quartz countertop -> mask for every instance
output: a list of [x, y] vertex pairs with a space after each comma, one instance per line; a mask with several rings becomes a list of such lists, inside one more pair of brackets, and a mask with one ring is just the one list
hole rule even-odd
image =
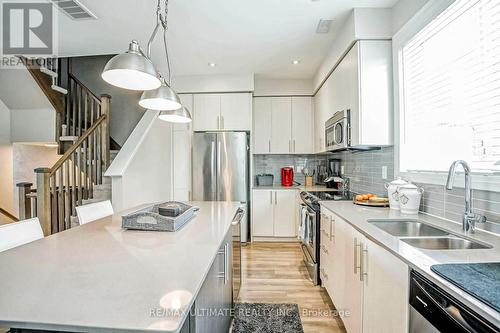
[[273, 184], [275, 185], [265, 186], [253, 186], [252, 190], [253, 189], [258, 190], [289, 190], [310, 191], [332, 191], [336, 189], [328, 188], [323, 185], [317, 185], [309, 186], [301, 185], [287, 186], [283, 186], [280, 184]]
[[[397, 211], [386, 208], [378, 208], [358, 206], [349, 201], [323, 201], [319, 203], [346, 221], [369, 239], [383, 247], [436, 284], [461, 301], [496, 326], [500, 328], [500, 313], [492, 308], [438, 275], [431, 270], [431, 265], [451, 263], [467, 263], [496, 262], [500, 261], [500, 236], [485, 231], [477, 230], [475, 234], [466, 235], [462, 230], [461, 224], [437, 218], [426, 214], [410, 215], [405, 215]], [[404, 242], [369, 223], [369, 219], [419, 219], [429, 224], [446, 230], [454, 234], [494, 246], [490, 249], [454, 250], [429, 250], [416, 248]]]
[[234, 202], [188, 202], [200, 208], [193, 219], [177, 232], [132, 231], [121, 229], [121, 216], [145, 206], [133, 209], [41, 239], [37, 241], [0, 253], [0, 326], [33, 329], [72, 331], [113, 332], [178, 332], [182, 325], [230, 227], [232, 219], [240, 203]]

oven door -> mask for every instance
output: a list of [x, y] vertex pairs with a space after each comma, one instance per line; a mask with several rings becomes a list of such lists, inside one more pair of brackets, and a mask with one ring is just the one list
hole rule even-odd
[[302, 206], [302, 212], [304, 217], [305, 227], [305, 236], [302, 240], [301, 246], [303, 253], [303, 259], [308, 272], [310, 278], [314, 285], [318, 285], [319, 283], [318, 269], [319, 271], [317, 256], [317, 226], [318, 221], [316, 212], [307, 206]]

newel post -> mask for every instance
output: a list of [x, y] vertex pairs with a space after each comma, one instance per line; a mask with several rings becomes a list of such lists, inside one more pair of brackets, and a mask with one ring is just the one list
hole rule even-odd
[[104, 165], [104, 171], [109, 167], [110, 159], [110, 118], [111, 120], [110, 111], [110, 105], [111, 95], [104, 94], [99, 97], [101, 97], [101, 111], [103, 115], [106, 115], [106, 118], [104, 122], [104, 126], [102, 126], [101, 132], [103, 148], [103, 155], [102, 157]]
[[40, 222], [43, 231], [45, 236], [49, 236], [52, 232], [51, 221], [51, 210], [50, 177], [50, 168], [38, 168], [34, 170], [36, 174], [37, 200], [37, 216]]
[[31, 188], [33, 184], [28, 182], [23, 182], [15, 184], [18, 188], [18, 195], [19, 219], [22, 220], [28, 219], [34, 217], [32, 216], [31, 207], [31, 199], [27, 199], [27, 195], [31, 193]]

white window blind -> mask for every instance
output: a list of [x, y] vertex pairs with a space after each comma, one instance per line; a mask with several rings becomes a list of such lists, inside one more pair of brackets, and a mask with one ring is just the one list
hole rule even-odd
[[453, 160], [463, 159], [469, 162], [473, 171], [485, 173], [500, 172], [500, 0], [457, 0], [404, 45], [401, 51], [401, 85], [402, 89], [400, 126], [400, 171], [447, 171]]

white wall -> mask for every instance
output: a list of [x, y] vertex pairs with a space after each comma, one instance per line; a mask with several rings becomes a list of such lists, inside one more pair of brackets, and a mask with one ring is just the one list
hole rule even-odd
[[10, 212], [13, 212], [14, 205], [12, 180], [13, 176], [12, 147], [10, 139], [10, 111], [4, 103], [0, 99], [0, 207], [5, 209]]
[[12, 211], [17, 217], [19, 210], [17, 201], [18, 195], [18, 189], [16, 184], [22, 182], [29, 182], [33, 184], [33, 187], [36, 187], [36, 176], [33, 170], [40, 167], [51, 167], [58, 161], [60, 157], [57, 153], [57, 147], [48, 147], [41, 143], [35, 144], [13, 143], [12, 148], [12, 162], [14, 166], [11, 181], [12, 190], [14, 201], [14, 206]]
[[392, 8], [392, 30], [393, 36], [397, 32], [418, 12], [429, 0], [399, 0]]
[[41, 109], [11, 109], [11, 142], [55, 142], [55, 131], [56, 113], [53, 108], [45, 108]]
[[254, 96], [270, 96], [293, 95], [312, 95], [312, 79], [277, 79], [255, 78], [255, 85]]
[[171, 140], [172, 124], [158, 119], [158, 112], [147, 110], [137, 126], [127, 140], [111, 165], [104, 175], [112, 177], [112, 201], [115, 211], [121, 211], [145, 203], [151, 203], [170, 200], [171, 192]]
[[179, 93], [193, 93], [216, 92], [249, 92], [254, 90], [254, 79], [253, 74], [243, 74], [241, 75], [200, 75], [178, 76], [174, 76], [172, 79], [172, 87]]

